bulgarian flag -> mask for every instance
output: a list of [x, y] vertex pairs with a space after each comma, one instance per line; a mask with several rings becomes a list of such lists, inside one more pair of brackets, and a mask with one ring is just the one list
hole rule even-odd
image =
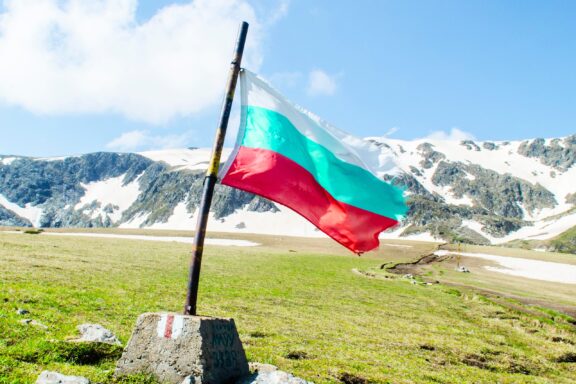
[[407, 210], [402, 190], [385, 182], [374, 174], [367, 163], [371, 158], [380, 161], [380, 170], [383, 162], [380, 148], [336, 129], [309, 112], [291, 103], [254, 74], [244, 70], [240, 73], [241, 91], [241, 124], [234, 150], [220, 172], [221, 183], [259, 195], [290, 208], [301, 215], [329, 236], [355, 253], [363, 253], [379, 246], [378, 234], [388, 228], [394, 226]]

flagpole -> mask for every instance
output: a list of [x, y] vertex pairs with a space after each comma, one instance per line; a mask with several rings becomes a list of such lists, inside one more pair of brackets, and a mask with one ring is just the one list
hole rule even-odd
[[204, 180], [202, 196], [199, 207], [199, 215], [195, 232], [189, 274], [187, 295], [184, 310], [184, 315], [196, 315], [196, 308], [201, 264], [207, 223], [219, 166], [226, 132], [240, 67], [249, 24], [243, 21], [240, 26], [237, 39], [226, 88], [226, 92], [222, 107], [219, 123], [213, 147], [212, 155], [208, 169]]

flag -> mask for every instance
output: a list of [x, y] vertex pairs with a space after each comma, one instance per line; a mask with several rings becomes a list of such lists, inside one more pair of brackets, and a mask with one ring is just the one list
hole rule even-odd
[[374, 174], [371, 168], [375, 165], [380, 169], [391, 166], [390, 159], [382, 156], [382, 151], [374, 145], [338, 130], [316, 116], [288, 101], [264, 81], [249, 71], [244, 70], [240, 73], [241, 95], [241, 123], [234, 149], [219, 175], [221, 183], [259, 195], [285, 206], [297, 212], [329, 236], [355, 253], [363, 253], [379, 246], [378, 236], [380, 232], [395, 225], [407, 210], [402, 190], [385, 182]]

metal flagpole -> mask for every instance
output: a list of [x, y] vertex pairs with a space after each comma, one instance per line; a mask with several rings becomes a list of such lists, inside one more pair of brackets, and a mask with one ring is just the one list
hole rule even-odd
[[219, 166], [226, 132], [237, 81], [248, 29], [248, 22], [241, 22], [230, 70], [218, 128], [213, 148], [211, 160], [204, 181], [202, 196], [199, 208], [199, 216], [194, 237], [188, 283], [187, 297], [184, 309], [184, 315], [196, 315], [196, 308], [201, 264], [207, 223]]

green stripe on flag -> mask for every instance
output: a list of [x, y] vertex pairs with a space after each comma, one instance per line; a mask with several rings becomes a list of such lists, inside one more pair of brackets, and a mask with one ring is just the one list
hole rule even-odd
[[404, 215], [406, 211], [402, 190], [379, 179], [368, 170], [341, 160], [323, 146], [311, 140], [298, 131], [290, 121], [283, 115], [265, 108], [250, 106], [245, 106], [246, 125], [241, 145], [245, 147], [267, 149], [278, 153], [290, 159], [311, 173], [321, 186], [337, 200], [353, 206], [391, 218], [396, 219], [398, 215]]

